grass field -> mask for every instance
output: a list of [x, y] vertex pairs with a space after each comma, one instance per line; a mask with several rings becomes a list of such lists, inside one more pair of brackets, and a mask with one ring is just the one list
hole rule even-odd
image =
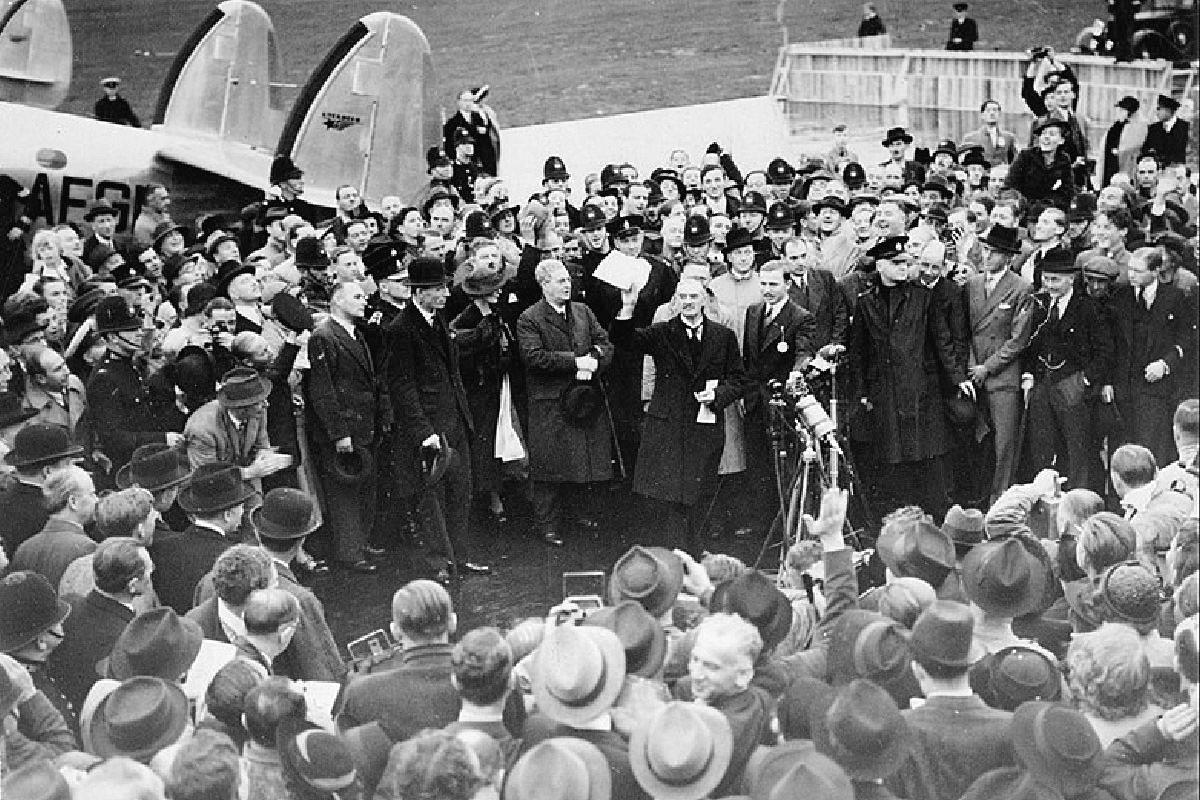
[[[357, 17], [375, 10], [393, 10], [409, 16], [424, 29], [432, 47], [435, 69], [448, 108], [458, 87], [488, 83], [493, 87], [491, 98], [504, 126], [525, 125], [765, 94], [781, 37], [775, 0], [419, 0], [415, 4], [370, 0], [259, 0], [274, 20], [287, 80], [302, 84], [310, 69]], [[210, 0], [66, 0], [74, 38], [74, 81], [64, 110], [89, 114], [101, 75], [114, 73], [125, 77], [125, 94], [144, 118], [150, 115], [161, 79], [176, 48], [215, 4]], [[1066, 50], [1080, 28], [1104, 10], [1103, 0], [980, 0], [972, 4], [987, 49], [1021, 49], [1040, 43]], [[942, 48], [950, 20], [949, 0], [877, 0], [877, 6], [897, 46]], [[855, 34], [862, 4], [846, 0], [784, 0], [782, 17], [793, 41], [839, 38]]]

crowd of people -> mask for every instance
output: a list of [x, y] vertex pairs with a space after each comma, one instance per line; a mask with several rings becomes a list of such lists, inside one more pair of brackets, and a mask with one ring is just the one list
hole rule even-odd
[[[632, 164], [605, 164], [573, 203], [567, 164], [549, 155], [539, 193], [515, 203], [499, 173], [499, 136], [482, 87], [464, 91], [415, 205], [391, 195], [369, 209], [354, 186], [339, 186], [332, 211], [306, 203], [302, 168], [285, 155], [273, 160], [267, 197], [235, 214], [173, 219], [170, 186], [150, 186], [128, 234], [103, 197], [75, 224], [33, 230], [20, 191], [6, 192], [3, 294], [0, 364], [0, 540], [0, 691], [3, 797], [108, 800], [587, 798], [1095, 798], [1125, 800], [1195, 796], [1198, 754], [1198, 456], [1196, 195], [1179, 102], [1164, 96], [1143, 137], [1109, 136], [1099, 188], [1074, 76], [1046, 52], [1031, 61], [1024, 94], [1031, 116], [1028, 142], [1002, 127], [999, 103], [982, 101], [978, 129], [919, 148], [904, 127], [886, 131], [887, 162], [862, 164], [838, 125], [829, 152], [745, 166], [715, 142], [696, 160], [679, 150], [645, 176]], [[473, 537], [501, 532], [514, 497], [531, 504], [534, 531], [547, 548], [607, 533], [587, 514], [589, 489], [612, 482], [636, 496], [624, 516], [637, 544], [610, 566], [605, 594], [512, 626], [460, 631], [446, 584], [490, 572]], [[307, 578], [337, 568], [347, 591], [399, 545], [418, 548], [417, 579], [395, 591], [389, 630], [344, 658]], [[786, 523], [793, 405], [814, 430], [815, 445], [846, 456], [863, 516], [849, 536], [850, 491], [829, 487], [794, 528]], [[778, 577], [703, 550], [721, 536], [779, 533], [786, 533]], [[230, 645], [230, 659], [204, 683], [196, 678], [206, 639]], [[305, 685], [341, 684], [332, 712], [322, 717]]]

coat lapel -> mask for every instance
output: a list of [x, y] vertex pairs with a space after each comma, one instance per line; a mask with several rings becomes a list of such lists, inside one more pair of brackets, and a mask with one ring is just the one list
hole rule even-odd
[[356, 337], [351, 335], [341, 324], [330, 318], [329, 324], [344, 348], [350, 352], [368, 374], [373, 374], [373, 368], [365, 344], [359, 341]]
[[[692, 357], [691, 344], [686, 331], [686, 327], [680, 318], [676, 316], [670, 322], [668, 326], [668, 333], [672, 347], [679, 355], [680, 362], [689, 375], [696, 375], [697, 365]], [[707, 339], [707, 331], [702, 330], [702, 342]]]
[[744, 347], [745, 352], [749, 354], [757, 354], [759, 350], [759, 344], [762, 315], [765, 310], [765, 305], [755, 303], [748, 308], [747, 312]]
[[807, 274], [806, 287], [802, 294], [806, 295], [806, 303], [804, 307], [809, 311], [815, 315], [816, 309], [820, 308], [825, 299], [827, 288], [824, 281], [818, 279], [821, 274], [811, 271]]
[[759, 345], [758, 353], [764, 353], [779, 342], [787, 325], [791, 323], [791, 314], [790, 303], [785, 303], [776, 318], [765, 327], [763, 337]]
[[982, 312], [979, 316], [979, 323], [985, 323], [996, 309], [1000, 303], [1008, 299], [1017, 276], [1007, 269], [999, 280], [994, 291], [989, 296], [986, 291], [986, 283], [980, 283], [978, 289], [981, 298]]

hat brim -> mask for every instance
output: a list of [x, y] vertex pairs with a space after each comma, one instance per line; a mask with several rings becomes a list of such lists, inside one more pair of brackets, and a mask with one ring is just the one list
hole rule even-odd
[[810, 712], [810, 731], [817, 749], [837, 762], [851, 779], [857, 781], [869, 781], [889, 777], [903, 764], [910, 750], [909, 729], [906, 721], [901, 718], [899, 727], [886, 748], [867, 752], [852, 751], [834, 738], [827, 725], [826, 716], [834, 698], [827, 695], [823, 702], [815, 703]]
[[265, 538], [277, 540], [288, 540], [306, 537], [318, 529], [322, 523], [315, 511], [307, 526], [299, 530], [289, 530], [274, 524], [270, 521], [262, 519], [262, 511], [265, 506], [259, 506], [251, 512], [251, 521], [258, 534]]
[[372, 454], [362, 446], [354, 446], [354, 453], [361, 459], [361, 469], [353, 471], [346, 468], [342, 454], [335, 452], [328, 468], [328, 473], [337, 483], [347, 486], [358, 485], [375, 474], [375, 464]]
[[886, 139], [881, 142], [882, 146], [888, 147], [892, 144], [897, 143], [912, 144], [914, 140], [913, 136], [909, 134], [906, 134], [901, 137], [894, 137]]
[[427, 485], [433, 485], [441, 481], [444, 476], [457, 460], [457, 451], [452, 447], [444, 436], [439, 436], [439, 450], [432, 464], [427, 471], [423, 468], [424, 479]]
[[[15, 450], [10, 451], [4, 458], [5, 463], [15, 468], [30, 467], [47, 464], [66, 458], [83, 457], [83, 447], [76, 445], [66, 450], [33, 458], [21, 458], [19, 453]], [[8, 424], [11, 425], [37, 415], [37, 410], [26, 410], [21, 412], [14, 421]]]
[[182, 232], [184, 227], [173, 223], [172, 225], [155, 236], [153, 240], [153, 245], [158, 246], [161, 242], [164, 239], [172, 233], [177, 232]]
[[113, 741], [111, 728], [107, 723], [105, 712], [107, 704], [112, 695], [104, 698], [96, 710], [91, 722], [90, 731], [93, 753], [103, 758], [123, 756], [148, 765], [152, 757], [165, 747], [179, 740], [189, 721], [189, 703], [180, 686], [167, 681], [171, 718], [171, 724], [156, 740], [137, 750], [124, 750]]
[[29, 644], [41, 633], [49, 628], [62, 623], [71, 612], [72, 608], [70, 604], [58, 598], [54, 615], [39, 625], [32, 625], [19, 633], [0, 640], [0, 652], [7, 653]]
[[1104, 762], [1101, 749], [1085, 770], [1075, 766], [1051, 762], [1037, 745], [1036, 727], [1038, 718], [1057, 704], [1049, 702], [1040, 701], [1022, 704], [1013, 714], [1011, 721], [1011, 739], [1018, 758], [1027, 771], [1036, 775], [1067, 796], [1071, 796], [1095, 786]]
[[208, 506], [202, 505], [197, 502], [190, 486], [186, 485], [180, 492], [177, 501], [182, 509], [189, 514], [200, 515], [211, 515], [228, 509], [244, 503], [258, 494], [247, 482], [241, 481], [241, 488], [236, 496]]
[[692, 800], [708, 796], [720, 783], [732, 760], [733, 738], [730, 727], [723, 714], [715, 709], [695, 704], [692, 710], [699, 715], [712, 738], [713, 746], [709, 761], [699, 776], [685, 784], [671, 783], [660, 778], [650, 766], [647, 752], [649, 725], [639, 725], [632, 732], [628, 747], [630, 764], [638, 783], [646, 793], [657, 800]]
[[252, 407], [260, 404], [267, 400], [273, 387], [272, 383], [269, 379], [261, 377], [257, 378], [260, 382], [260, 389], [251, 396], [230, 400], [222, 396], [223, 392], [218, 391], [218, 400], [222, 407], [227, 408], [239, 408]]
[[[585, 724], [612, 707], [624, 686], [625, 668], [624, 651], [617, 636], [606, 629], [585, 626], [577, 628], [588, 636], [600, 651], [603, 662], [603, 682], [600, 688], [594, 692], [587, 702], [578, 705], [565, 703], [553, 695], [548, 689], [540, 662], [540, 651], [534, 655], [536, 670], [533, 685], [535, 699], [538, 710], [554, 721], [567, 725], [576, 726]], [[603, 631], [609, 635], [597, 636], [592, 633]]]
[[503, 273], [497, 273], [495, 278], [477, 282], [465, 281], [461, 284], [462, 290], [468, 297], [486, 297], [501, 289], [506, 281]]
[[[184, 616], [179, 616], [178, 620], [186, 636], [183, 646], [169, 652], [169, 659], [150, 675], [174, 684], [193, 664], [203, 644], [204, 634], [198, 623]], [[100, 677], [123, 681], [135, 676], [134, 668], [128, 663], [127, 655], [121, 650], [115, 648], [111, 654], [96, 663], [96, 672]]]
[[[153, 485], [136, 484], [152, 493], [164, 491], [182, 484], [190, 477], [191, 471], [179, 463], [179, 468], [177, 472], [161, 482]], [[127, 464], [118, 469], [114, 480], [117, 487], [122, 490], [129, 488], [135, 485], [130, 464]]]

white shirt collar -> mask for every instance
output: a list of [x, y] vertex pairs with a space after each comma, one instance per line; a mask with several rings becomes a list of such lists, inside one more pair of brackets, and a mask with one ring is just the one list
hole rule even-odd
[[[1156, 280], [1145, 287], [1140, 287], [1142, 290], [1142, 299], [1143, 305], [1147, 304], [1152, 305], [1156, 297], [1157, 291], [1158, 281]], [[1135, 288], [1135, 298], [1136, 300], [1138, 290]]]
[[1164, 131], [1169, 132], [1171, 131], [1177, 121], [1177, 117], [1173, 115], [1173, 116], [1163, 122], [1162, 125]]
[[462, 722], [479, 723], [502, 722], [503, 718], [502, 710], [471, 705], [464, 702], [458, 716], [458, 721]]
[[246, 628], [243, 618], [229, 607], [227, 603], [218, 597], [217, 601], [219, 622], [228, 641], [233, 642], [242, 637], [246, 637]]
[[344, 321], [335, 315], [331, 315], [331, 319], [346, 330], [352, 338], [356, 338], [356, 330], [352, 322]]
[[220, 528], [216, 525], [208, 522], [205, 520], [197, 519], [192, 523], [197, 527], [203, 528], [217, 532], [223, 537], [227, 535], [225, 531]]
[[1060, 317], [1065, 315], [1069, 303], [1073, 295], [1073, 289], [1067, 289], [1069, 290], [1056, 301]]

